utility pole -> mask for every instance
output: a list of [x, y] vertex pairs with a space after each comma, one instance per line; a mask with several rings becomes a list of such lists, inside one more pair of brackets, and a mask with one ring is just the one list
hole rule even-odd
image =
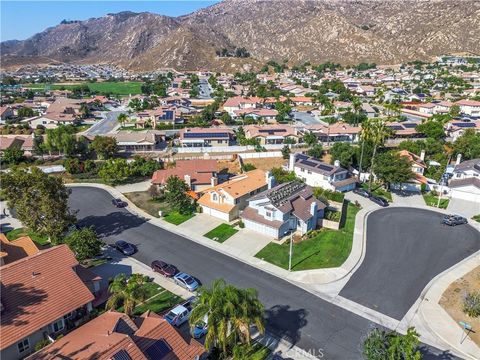
[[290, 273], [292, 265], [293, 247], [293, 234], [296, 229], [297, 225], [295, 216], [294, 218], [293, 216], [294, 225], [291, 230], [290, 239], [289, 259], [289, 263], [288, 270]]
[[443, 181], [446, 181], [443, 175], [447, 172], [446, 171], [451, 159], [451, 154], [448, 159], [447, 164], [446, 164], [444, 173], [442, 175], [440, 186], [440, 192], [438, 197], [437, 208], [441, 207], [440, 206], [441, 199], [443, 191]]

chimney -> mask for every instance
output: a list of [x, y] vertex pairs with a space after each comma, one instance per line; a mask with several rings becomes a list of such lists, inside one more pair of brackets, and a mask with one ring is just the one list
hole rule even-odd
[[335, 160], [334, 163], [334, 167], [340, 167], [340, 161], [339, 160]]
[[317, 212], [317, 205], [316, 201], [312, 201], [310, 205], [310, 214], [313, 216], [315, 216]]
[[191, 177], [188, 175], [184, 175], [184, 180], [188, 186], [190, 189], [191, 187]]
[[458, 154], [457, 156], [456, 163], [454, 164], [459, 165], [461, 163], [462, 155], [463, 154]]
[[273, 187], [275, 182], [275, 178], [273, 177], [269, 171], [267, 171], [266, 174], [266, 181], [268, 189], [274, 188]]
[[291, 153], [289, 156], [289, 165], [288, 169], [289, 171], [293, 171], [294, 170], [295, 158], [295, 153]]
[[425, 159], [425, 150], [422, 150], [420, 156], [420, 158], [423, 162]]
[[211, 177], [211, 186], [213, 187], [217, 185], [218, 183], [218, 178], [214, 177]]

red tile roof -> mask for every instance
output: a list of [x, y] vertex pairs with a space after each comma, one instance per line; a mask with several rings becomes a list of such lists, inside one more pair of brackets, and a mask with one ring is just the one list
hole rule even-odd
[[211, 178], [217, 171], [217, 160], [177, 160], [174, 167], [155, 171], [152, 177], [152, 184], [165, 184], [167, 180], [170, 176], [176, 176], [183, 180], [184, 180], [185, 175], [190, 175], [191, 185], [210, 184]]
[[0, 344], [0, 349], [6, 348], [74, 310], [79, 308], [93, 300], [93, 295], [75, 272], [73, 268], [79, 264], [67, 245], [59, 245], [1, 267], [1, 279], [2, 285], [1, 300], [4, 310], [0, 322], [1, 335]]

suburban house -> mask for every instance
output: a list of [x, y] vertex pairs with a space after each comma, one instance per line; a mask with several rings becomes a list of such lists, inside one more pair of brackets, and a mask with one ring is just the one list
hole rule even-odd
[[261, 99], [256, 97], [249, 98], [245, 98], [241, 96], [235, 96], [227, 99], [223, 105], [223, 109], [231, 116], [235, 116], [235, 111], [246, 109], [251, 109], [256, 108], [261, 101]]
[[250, 117], [257, 120], [258, 119], [262, 119], [268, 122], [271, 122], [276, 121], [276, 116], [278, 115], [278, 111], [274, 109], [260, 108], [248, 108], [246, 109], [235, 110], [234, 113], [234, 118], [238, 118], [243, 116], [246, 117]]
[[286, 125], [248, 125], [244, 127], [245, 137], [248, 139], [258, 139], [260, 144], [260, 145], [264, 145], [285, 144], [286, 140], [290, 140], [296, 143], [299, 139], [296, 129], [290, 126]]
[[450, 197], [480, 203], [480, 159], [473, 159], [468, 161], [460, 162], [458, 160], [453, 171], [453, 175], [449, 183], [450, 193]]
[[447, 135], [451, 137], [454, 142], [468, 130], [470, 129], [477, 133], [480, 132], [480, 120], [472, 121], [464, 121], [452, 120], [446, 124], [446, 131]]
[[337, 160], [334, 165], [327, 164], [316, 158], [302, 154], [297, 153], [295, 154], [290, 154], [289, 163], [289, 171], [293, 171], [295, 175], [304, 181], [307, 185], [315, 187], [320, 187], [327, 190], [344, 192], [349, 191], [354, 189], [356, 185], [356, 179], [349, 174], [348, 170], [341, 167]]
[[234, 132], [229, 128], [185, 128], [180, 130], [179, 135], [179, 142], [182, 147], [226, 147], [230, 145], [233, 140], [234, 136]]
[[279, 185], [251, 197], [248, 205], [241, 214], [245, 227], [258, 232], [278, 239], [284, 236], [291, 231], [299, 231], [302, 235], [309, 231], [317, 228], [319, 220], [323, 218], [326, 205], [314, 197], [313, 190], [310, 186], [298, 181], [294, 181]]
[[353, 126], [346, 123], [339, 122], [332, 124], [327, 126], [327, 125], [318, 124], [308, 125], [305, 129], [316, 135], [316, 136], [320, 142], [328, 143], [341, 141], [346, 142], [357, 142], [359, 139], [359, 135], [361, 131], [361, 126]]
[[231, 221], [239, 216], [239, 212], [246, 207], [248, 198], [264, 190], [268, 187], [272, 187], [274, 179], [269, 174], [259, 169], [257, 169], [238, 175], [223, 183], [205, 190], [203, 194], [197, 202], [202, 208], [202, 212], [209, 215], [214, 216], [226, 221]]
[[12, 108], [9, 106], [1, 106], [0, 109], [0, 120], [6, 120], [14, 116], [14, 114]]
[[409, 181], [405, 183], [401, 183], [391, 184], [391, 188], [408, 191], [421, 191], [421, 185], [424, 184], [426, 185], [428, 183], [427, 179], [424, 175], [424, 172], [427, 167], [424, 160], [425, 156], [425, 151], [422, 150], [421, 155], [419, 156], [406, 150], [402, 150], [398, 153], [401, 157], [405, 157], [411, 165], [411, 169], [415, 176]]
[[473, 118], [480, 118], [480, 101], [470, 100], [462, 100], [455, 102], [455, 105], [458, 105], [460, 108], [460, 112]]
[[176, 109], [172, 107], [173, 108], [163, 107], [159, 107], [151, 110], [145, 110], [137, 113], [136, 115], [137, 117], [136, 126], [141, 128], [145, 128], [146, 126], [150, 126], [154, 129], [157, 125], [164, 124], [172, 124], [177, 122], [176, 115]]
[[171, 168], [168, 163], [164, 163], [167, 168], [155, 171], [152, 177], [152, 184], [162, 187], [166, 185], [167, 179], [171, 176], [176, 176], [186, 182], [193, 191], [198, 192], [217, 185], [217, 160], [204, 160], [200, 159], [198, 160], [177, 160]]
[[114, 134], [107, 135], [113, 137], [117, 140], [118, 150], [126, 152], [139, 152], [152, 151], [156, 150], [158, 145], [162, 140], [162, 135], [165, 133], [155, 130], [148, 130], [144, 131], [120, 131]]
[[25, 156], [31, 156], [33, 151], [34, 143], [34, 139], [33, 135], [0, 135], [0, 153], [10, 148], [17, 148], [23, 150]]
[[32, 353], [37, 343], [45, 339], [52, 340], [75, 326], [75, 322], [82, 318], [92, 310], [92, 303], [94, 296], [77, 272], [79, 264], [74, 255], [67, 245], [61, 245], [37, 252], [30, 248], [33, 254], [5, 264], [0, 269], [2, 275], [1, 284], [1, 313], [0, 328], [1, 332], [0, 345], [0, 357], [4, 360], [20, 359]]
[[133, 319], [123, 313], [108, 311], [99, 316], [27, 358], [31, 360], [54, 360], [58, 359], [81, 360], [87, 359], [106, 360], [155, 360], [159, 359], [170, 360], [176, 359], [181, 360], [198, 360], [204, 356], [206, 352], [203, 346], [198, 342], [191, 338], [187, 340], [179, 334], [175, 328], [159, 315], [149, 310], [139, 317]]
[[80, 110], [81, 104], [85, 101], [61, 97], [59, 97], [48, 107], [45, 114], [41, 116], [32, 118], [27, 120], [31, 127], [36, 128], [39, 124], [47, 128], [54, 128], [60, 125], [77, 124], [81, 121], [80, 116]]

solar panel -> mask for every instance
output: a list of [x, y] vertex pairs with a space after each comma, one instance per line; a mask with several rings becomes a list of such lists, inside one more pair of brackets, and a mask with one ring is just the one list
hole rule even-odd
[[394, 130], [401, 130], [405, 129], [401, 126], [397, 125], [393, 125], [391, 126], [387, 126], [390, 128]]
[[309, 156], [302, 154], [296, 154], [296, 158], [302, 160], [306, 160], [310, 157]]
[[260, 133], [264, 132], [268, 132], [268, 133], [272, 132], [276, 132], [278, 133], [282, 132], [286, 132], [286, 129], [260, 129], [259, 131]]
[[159, 360], [163, 359], [164, 357], [172, 351], [172, 348], [167, 344], [165, 340], [161, 339], [159, 340], [158, 340], [153, 344], [146, 350], [147, 355], [152, 359]]
[[302, 160], [301, 163], [308, 166], [314, 167], [318, 164], [317, 163], [310, 161], [306, 160]]
[[334, 168], [328, 165], [323, 164], [319, 164], [317, 167], [318, 168], [326, 171], [330, 171]]
[[402, 125], [404, 126], [402, 127], [407, 128], [414, 128], [418, 125], [414, 123], [406, 123]]
[[227, 134], [229, 133], [184, 133], [184, 138], [221, 138], [230, 136]]
[[472, 128], [476, 127], [475, 123], [453, 123], [453, 125], [458, 127], [465, 128]]
[[129, 354], [124, 350], [122, 349], [113, 355], [111, 359], [114, 360], [131, 360], [131, 358]]

